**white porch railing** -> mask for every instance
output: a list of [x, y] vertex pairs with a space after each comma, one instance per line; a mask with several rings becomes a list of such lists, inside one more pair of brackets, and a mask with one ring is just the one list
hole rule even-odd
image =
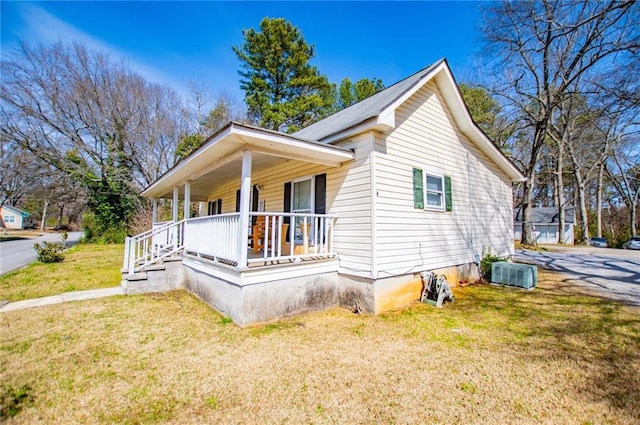
[[335, 217], [323, 214], [277, 213], [268, 213], [252, 212], [251, 216], [264, 217], [264, 236], [262, 242], [263, 247], [257, 256], [250, 256], [247, 260], [249, 264], [268, 261], [287, 260], [299, 260], [306, 257], [333, 257], [337, 254], [333, 250], [333, 230]]
[[133, 237], [127, 237], [125, 240], [124, 269], [131, 275], [138, 271], [162, 258], [172, 255], [182, 250], [184, 245], [184, 220], [179, 222], [175, 222], [154, 223], [154, 228], [150, 230]]
[[[185, 251], [200, 256], [208, 257], [214, 260], [237, 266], [241, 268], [253, 263], [261, 263], [282, 260], [290, 260], [299, 261], [304, 258], [328, 258], [337, 255], [333, 250], [333, 229], [335, 217], [321, 214], [307, 214], [264, 212], [251, 212], [249, 223], [253, 222], [252, 217], [264, 216], [264, 235], [259, 235], [261, 249], [253, 250], [253, 225], [246, 241], [240, 241], [240, 213], [235, 213], [188, 219], [185, 225]], [[239, 243], [245, 249], [250, 250], [246, 265], [239, 264]]]
[[240, 213], [234, 213], [230, 214], [226, 214], [187, 219], [185, 233], [185, 250], [200, 256], [207, 256], [217, 260], [222, 260], [228, 262], [238, 263], [238, 240], [240, 217]]
[[[267, 212], [251, 212], [249, 223], [253, 223], [253, 217], [264, 217], [264, 233], [257, 235], [259, 249], [253, 249], [254, 236], [251, 234], [258, 229], [252, 226], [247, 240], [240, 240], [240, 213], [235, 213], [193, 218], [177, 222], [155, 223], [153, 229], [131, 238], [127, 238], [125, 244], [124, 267], [129, 274], [133, 274], [160, 259], [181, 251], [213, 259], [242, 269], [254, 263], [271, 263], [281, 261], [292, 261], [297, 262], [307, 259], [331, 258], [336, 256], [333, 247], [333, 231], [336, 217], [322, 214], [310, 214]], [[250, 250], [246, 264], [240, 264], [239, 255], [244, 250]]]

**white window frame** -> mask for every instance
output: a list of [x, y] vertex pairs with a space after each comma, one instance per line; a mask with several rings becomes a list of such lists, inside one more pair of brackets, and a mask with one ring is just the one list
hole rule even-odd
[[[306, 176], [294, 179], [291, 181], [290, 208], [291, 213], [313, 214], [314, 214], [315, 208], [315, 174]], [[306, 212], [294, 211], [295, 184], [305, 181], [310, 181], [310, 210], [308, 213]], [[291, 221], [294, 225], [294, 238], [295, 244], [303, 244], [302, 234], [301, 230], [297, 227], [297, 221], [303, 219], [298, 217], [293, 217]]]
[[[425, 210], [440, 211], [444, 212], [446, 208], [445, 189], [445, 179], [443, 174], [431, 172], [423, 169], [423, 178], [424, 208]], [[441, 187], [441, 191], [429, 190], [427, 183], [429, 177], [439, 179]], [[441, 201], [439, 206], [429, 205], [428, 202], [428, 193], [436, 193], [440, 195], [440, 201]]]
[[291, 197], [290, 209], [292, 213], [296, 212], [293, 207], [294, 205], [295, 187], [295, 183], [299, 183], [303, 181], [310, 180], [311, 184], [310, 197], [311, 195], [310, 203], [311, 209], [309, 214], [313, 214], [315, 210], [315, 175], [310, 175], [291, 180], [291, 192], [290, 199]]

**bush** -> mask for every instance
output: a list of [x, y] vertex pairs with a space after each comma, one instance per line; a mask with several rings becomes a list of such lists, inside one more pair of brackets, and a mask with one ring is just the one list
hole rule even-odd
[[482, 259], [480, 265], [480, 269], [483, 280], [490, 281], [491, 279], [491, 275], [492, 263], [500, 261], [505, 261], [508, 259], [501, 257], [487, 253]]
[[120, 244], [124, 242], [127, 232], [124, 225], [116, 226], [105, 228], [99, 225], [96, 221], [94, 215], [90, 213], [83, 214], [83, 225], [84, 235], [83, 242], [86, 242], [100, 244]]
[[62, 262], [64, 259], [64, 254], [63, 252], [65, 248], [63, 244], [52, 242], [43, 242], [41, 246], [39, 243], [34, 244], [34, 248], [37, 254], [37, 258], [39, 262], [47, 263]]

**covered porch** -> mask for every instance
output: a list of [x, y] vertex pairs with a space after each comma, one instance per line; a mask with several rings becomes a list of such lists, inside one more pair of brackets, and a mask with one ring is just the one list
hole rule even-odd
[[[313, 190], [299, 185], [291, 189], [291, 198], [285, 200], [283, 208], [265, 210], [264, 205], [256, 202], [261, 184], [253, 184], [252, 177], [256, 170], [264, 170], [289, 162], [336, 167], [354, 158], [352, 151], [301, 139], [280, 133], [239, 124], [231, 123], [208, 139], [203, 146], [182, 160], [141, 193], [153, 200], [153, 229], [128, 239], [125, 248], [125, 270], [132, 275], [168, 256], [178, 253], [192, 258], [214, 270], [232, 271], [236, 274], [252, 269], [268, 267], [294, 265], [337, 258], [333, 245], [333, 232], [337, 216], [328, 214], [325, 207], [313, 209]], [[235, 212], [222, 212], [220, 200], [212, 199], [211, 194], [222, 185], [237, 187]], [[172, 199], [172, 221], [158, 223], [157, 204], [158, 199]], [[200, 202], [201, 217], [191, 217], [191, 202]], [[179, 220], [179, 201], [183, 201], [183, 219]]]

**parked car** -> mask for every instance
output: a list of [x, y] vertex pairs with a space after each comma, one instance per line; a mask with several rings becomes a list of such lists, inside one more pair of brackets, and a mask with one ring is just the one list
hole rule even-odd
[[628, 241], [622, 246], [626, 249], [640, 250], [640, 237], [633, 237]]
[[607, 240], [604, 238], [592, 237], [594, 238], [590, 238], [589, 243], [592, 246], [596, 247], [607, 248], [608, 246]]

